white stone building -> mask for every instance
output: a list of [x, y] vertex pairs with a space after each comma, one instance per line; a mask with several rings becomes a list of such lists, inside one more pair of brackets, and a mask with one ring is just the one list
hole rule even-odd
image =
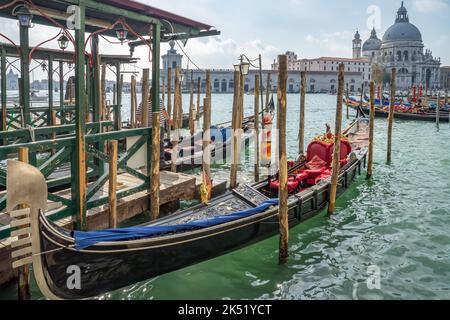
[[[397, 13], [395, 23], [387, 29], [383, 36], [382, 40], [378, 39], [375, 30], [372, 30], [371, 37], [362, 45], [362, 55], [370, 60], [372, 64], [377, 64], [388, 74], [394, 66], [397, 70], [397, 88], [404, 90], [410, 88], [413, 84], [418, 85], [422, 84], [427, 88], [431, 89], [440, 87], [440, 59], [435, 59], [430, 50], [424, 50], [424, 46], [420, 30], [410, 22], [407, 10], [404, 6], [403, 2]], [[355, 40], [359, 37], [358, 31], [352, 44], [355, 44]]]
[[[298, 55], [291, 51], [286, 52], [288, 59], [288, 79], [287, 88], [289, 93], [298, 93], [300, 90], [300, 71], [305, 71], [307, 80], [307, 92], [314, 93], [335, 93], [337, 89], [338, 67], [340, 63], [345, 63], [345, 78], [350, 92], [358, 92], [364, 82], [366, 85], [370, 80], [371, 72], [371, 68], [368, 60], [364, 58], [350, 59], [343, 58], [323, 57], [315, 59], [298, 59]], [[213, 93], [232, 93], [234, 90], [234, 69], [213, 69], [211, 72], [211, 84]], [[177, 53], [174, 47], [175, 43], [171, 42], [171, 47], [163, 57], [162, 55], [163, 67], [161, 71], [161, 83], [166, 83], [168, 76], [168, 68], [172, 67], [172, 89], [174, 84], [174, 72], [176, 66], [182, 66], [183, 55]], [[183, 79], [183, 88], [186, 93], [189, 89], [189, 82], [194, 79], [195, 89], [200, 78], [202, 89], [204, 93], [206, 81], [206, 73], [202, 70], [192, 70], [182, 69]], [[262, 70], [263, 90], [266, 87], [268, 74], [271, 74], [271, 92], [277, 91], [277, 70], [278, 66], [275, 61], [272, 66], [272, 70]], [[259, 74], [259, 70], [252, 69], [245, 78], [245, 83], [244, 88], [245, 92], [250, 92], [254, 91], [255, 85], [255, 75]]]

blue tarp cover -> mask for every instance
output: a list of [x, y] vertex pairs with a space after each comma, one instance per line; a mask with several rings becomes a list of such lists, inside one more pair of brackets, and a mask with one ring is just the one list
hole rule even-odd
[[133, 240], [159, 236], [167, 234], [205, 228], [214, 226], [233, 221], [251, 216], [262, 212], [266, 210], [271, 206], [278, 205], [279, 199], [271, 199], [266, 201], [259, 206], [230, 214], [227, 215], [217, 216], [201, 220], [193, 221], [185, 224], [175, 225], [150, 226], [146, 227], [135, 227], [83, 232], [81, 231], [73, 231], [72, 234], [75, 240], [75, 245], [77, 250], [85, 249], [100, 242], [107, 242]]

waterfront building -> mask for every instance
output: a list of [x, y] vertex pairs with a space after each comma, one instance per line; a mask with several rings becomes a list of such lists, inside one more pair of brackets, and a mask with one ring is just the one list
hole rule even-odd
[[[385, 73], [389, 73], [394, 66], [397, 70], [397, 88], [406, 90], [412, 86], [421, 84], [431, 89], [440, 87], [440, 59], [434, 58], [432, 52], [424, 47], [421, 31], [415, 25], [410, 22], [409, 15], [402, 1], [401, 7], [398, 9], [395, 23], [386, 30], [381, 41], [377, 36], [375, 28], [372, 30], [370, 38], [363, 43], [362, 50], [362, 55], [370, 60], [371, 64], [378, 65], [383, 69]], [[355, 51], [355, 42], [359, 37], [359, 33], [357, 32], [353, 41], [353, 47]]]
[[19, 85], [18, 80], [19, 76], [13, 72], [12, 67], [7, 74], [6, 77], [7, 81], [6, 88], [7, 86], [7, 90], [19, 90]]
[[441, 76], [440, 84], [441, 82], [441, 87], [446, 90], [450, 90], [450, 66], [444, 66], [440, 68], [440, 78]]

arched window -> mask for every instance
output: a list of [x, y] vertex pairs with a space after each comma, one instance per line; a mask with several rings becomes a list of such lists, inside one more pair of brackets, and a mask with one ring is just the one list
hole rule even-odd
[[313, 78], [311, 78], [310, 81], [310, 83], [314, 83], [317, 81]]
[[403, 54], [404, 58], [404, 61], [408, 61], [409, 59], [409, 52], [405, 50]]
[[401, 51], [397, 51], [397, 59], [398, 61], [402, 61], [402, 52]]
[[225, 79], [223, 79], [221, 83], [221, 92], [226, 92], [227, 90], [227, 80]]
[[229, 81], [229, 86], [228, 84], [229, 89], [234, 89], [234, 80], [232, 79], [230, 80]]
[[214, 88], [217, 89], [220, 87], [220, 80], [219, 79], [215, 79], [214, 82]]
[[351, 79], [351, 83], [354, 83], [357, 82], [353, 79]]
[[331, 79], [330, 82], [331, 83], [336, 83], [336, 80], [335, 79]]

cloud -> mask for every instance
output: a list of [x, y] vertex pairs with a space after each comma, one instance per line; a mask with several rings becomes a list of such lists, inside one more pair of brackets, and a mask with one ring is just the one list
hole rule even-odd
[[[262, 55], [263, 67], [269, 68], [272, 60], [277, 54], [281, 53], [281, 50], [270, 44], [265, 43], [258, 39], [239, 44], [235, 40], [228, 38], [223, 38], [218, 36], [202, 39], [198, 39], [190, 40], [185, 48], [182, 48], [190, 58], [201, 68], [216, 68], [231, 69], [233, 65], [237, 63], [238, 58], [241, 54], [245, 54], [251, 59], [257, 58], [260, 53]], [[184, 67], [186, 64], [188, 59], [184, 58]], [[182, 52], [178, 46], [176, 48], [181, 54]]]
[[414, 3], [414, 7], [418, 12], [425, 13], [429, 13], [438, 12], [445, 9], [449, 8], [449, 4], [446, 2], [442, 0], [415, 0]]
[[305, 39], [308, 44], [314, 47], [315, 51], [323, 52], [327, 55], [329, 54], [342, 57], [348, 57], [351, 53], [351, 45], [354, 34], [354, 32], [346, 31], [338, 31], [330, 33], [320, 33], [316, 35], [310, 34], [312, 33], [306, 35]]

